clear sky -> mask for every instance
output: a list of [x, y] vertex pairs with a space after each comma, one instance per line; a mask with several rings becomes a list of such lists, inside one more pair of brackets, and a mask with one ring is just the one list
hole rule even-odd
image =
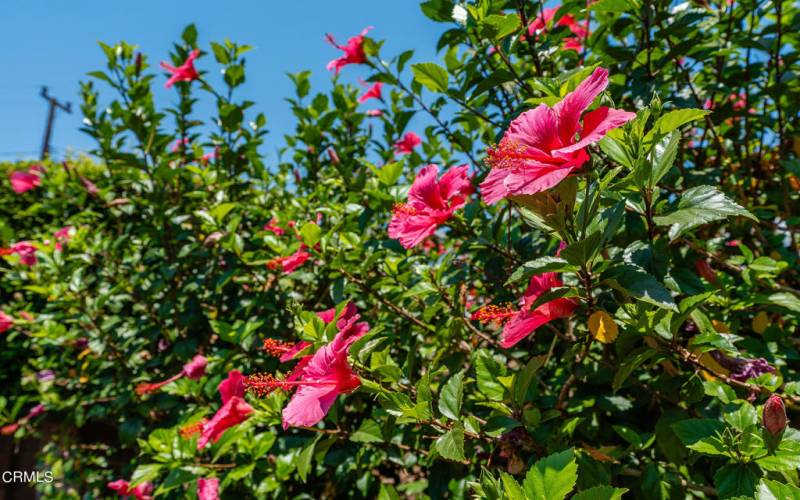
[[[418, 0], [229, 0], [224, 2], [207, 0], [138, 0], [134, 2], [107, 0], [3, 0], [0, 10], [0, 149], [0, 161], [37, 156], [41, 145], [47, 109], [46, 101], [39, 96], [41, 85], [48, 85], [51, 95], [73, 102], [73, 114], [59, 113], [52, 141], [54, 157], [60, 157], [70, 148], [74, 151], [85, 151], [93, 146], [91, 139], [80, 132], [79, 81], [86, 78], [86, 73], [104, 67], [104, 56], [96, 42], [112, 43], [121, 40], [137, 44], [150, 59], [151, 66], [166, 58], [173, 42], [178, 40], [185, 25], [194, 21], [198, 28], [200, 47], [210, 52], [208, 41], [221, 41], [226, 37], [255, 47], [247, 56], [247, 80], [239, 96], [256, 102], [255, 110], [265, 112], [269, 131], [265, 152], [274, 151], [280, 144], [284, 133], [291, 131], [294, 121], [284, 97], [291, 95], [293, 87], [285, 73], [313, 70], [312, 89], [323, 90], [329, 88], [330, 76], [324, 65], [341, 53], [324, 42], [324, 33], [331, 32], [341, 44], [367, 26], [373, 25], [372, 38], [386, 40], [382, 53], [388, 57], [409, 48], [417, 49], [413, 62], [436, 60], [435, 45], [444, 26], [430, 21], [421, 13]], [[364, 70], [350, 66], [342, 71], [340, 79], [354, 82], [365, 75]], [[175, 92], [159, 85], [155, 94], [160, 103], [168, 105]], [[197, 62], [199, 68], [208, 69], [216, 64], [210, 54]]]

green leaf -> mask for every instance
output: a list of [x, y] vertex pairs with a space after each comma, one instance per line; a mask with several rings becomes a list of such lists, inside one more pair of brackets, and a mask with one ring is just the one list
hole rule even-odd
[[455, 421], [451, 430], [439, 437], [435, 442], [436, 449], [441, 456], [446, 459], [456, 461], [464, 461], [464, 430], [461, 422]]
[[615, 375], [612, 384], [613, 390], [616, 392], [636, 368], [653, 356], [657, 352], [649, 347], [642, 347], [628, 354]]
[[677, 306], [669, 291], [653, 276], [636, 266], [629, 264], [623, 264], [611, 267], [601, 275], [603, 279], [608, 281], [609, 285], [623, 293], [645, 302], [650, 303], [669, 310], [677, 311]]
[[309, 441], [304, 447], [298, 455], [296, 462], [297, 472], [302, 482], [306, 482], [307, 475], [311, 468], [311, 463], [314, 453], [314, 449], [318, 440], [322, 437], [322, 434], [318, 434], [315, 439]]
[[426, 63], [421, 63], [413, 64], [411, 67], [415, 80], [433, 92], [440, 93], [446, 92], [448, 85], [448, 73], [444, 68], [435, 63], [430, 62]]
[[569, 245], [560, 252], [561, 257], [569, 263], [578, 266], [584, 265], [592, 260], [600, 250], [603, 239], [603, 233], [598, 231], [589, 235], [585, 238]]
[[703, 117], [711, 111], [699, 109], [688, 108], [686, 109], [673, 110], [662, 115], [655, 123], [652, 130], [645, 136], [644, 140], [645, 144], [652, 143], [656, 135], [662, 137], [677, 129], [683, 125]]
[[689, 448], [698, 452], [710, 455], [727, 455], [727, 448], [718, 437], [724, 431], [724, 423], [711, 419], [689, 419], [672, 424], [672, 429], [683, 443]]
[[503, 486], [504, 493], [509, 500], [524, 500], [526, 499], [524, 491], [517, 481], [509, 474], [502, 471], [500, 475]]
[[573, 496], [571, 500], [619, 500], [629, 490], [626, 488], [615, 488], [611, 486], [603, 485], [599, 486], [596, 486], [580, 492]]
[[516, 32], [519, 28], [521, 23], [518, 15], [514, 13], [510, 14], [504, 15], [493, 14], [486, 17], [480, 22], [481, 34], [483, 37], [495, 40], [499, 40], [507, 36]]
[[675, 131], [668, 137], [657, 143], [653, 151], [653, 168], [650, 174], [649, 185], [652, 189], [664, 177], [671, 168], [675, 160], [681, 135], [679, 132]]
[[767, 301], [762, 303], [774, 304], [796, 312], [800, 313], [800, 299], [792, 293], [786, 292], [780, 292], [769, 295]]
[[380, 442], [384, 441], [380, 425], [374, 419], [365, 419], [357, 431], [350, 435], [350, 441], [365, 443]]
[[752, 498], [755, 492], [759, 476], [751, 466], [738, 464], [729, 464], [718, 469], [714, 476], [714, 483], [720, 498], [727, 498], [737, 496], [742, 496]]
[[604, 136], [598, 143], [602, 151], [617, 163], [628, 168], [632, 168], [632, 162], [624, 147], [615, 140], [609, 136]]
[[302, 227], [300, 231], [304, 244], [308, 246], [308, 247], [312, 247], [318, 243], [321, 238], [322, 232], [318, 225], [313, 222], [307, 222]]
[[577, 465], [572, 448], [561, 452], [555, 453], [537, 461], [528, 472], [524, 481], [524, 487], [527, 497], [536, 500], [557, 500], [564, 499], [574, 487], [577, 480]]
[[472, 98], [474, 98], [485, 92], [502, 84], [513, 80], [514, 78], [513, 74], [505, 69], [501, 68], [496, 70], [489, 76], [479, 82], [475, 87], [472, 94]]
[[165, 466], [164, 464], [141, 464], [134, 471], [131, 478], [131, 485], [136, 486], [145, 482], [152, 482], [159, 477]]
[[492, 354], [486, 350], [482, 349], [476, 351], [474, 364], [478, 389], [483, 395], [492, 400], [499, 401], [503, 400], [505, 393], [505, 387], [497, 380], [506, 374], [505, 367], [492, 358]]
[[597, 12], [614, 13], [625, 13], [633, 10], [633, 8], [628, 0], [599, 0], [591, 5], [590, 9]]
[[725, 413], [724, 416], [725, 421], [738, 430], [743, 432], [756, 426], [758, 422], [758, 416], [754, 407], [748, 403], [742, 403], [736, 411]]
[[459, 372], [452, 376], [442, 388], [440, 394], [438, 407], [440, 412], [445, 416], [453, 420], [459, 420], [463, 395], [463, 372]]
[[758, 500], [800, 500], [800, 488], [790, 484], [781, 483], [777, 481], [764, 478], [759, 483], [754, 497]]
[[669, 235], [672, 240], [688, 230], [715, 220], [725, 219], [730, 216], [743, 216], [758, 221], [750, 212], [734, 202], [714, 187], [710, 186], [697, 186], [684, 192], [678, 204], [677, 210], [669, 214], [655, 217], [655, 222], [659, 225], [670, 225]]
[[532, 276], [547, 272], [571, 272], [577, 270], [577, 267], [568, 263], [567, 261], [559, 257], [545, 256], [524, 263], [513, 272], [505, 284], [507, 286], [523, 279], [527, 280]]
[[399, 178], [403, 170], [403, 162], [390, 162], [379, 169], [377, 171], [378, 178], [381, 183], [386, 186], [393, 186]]

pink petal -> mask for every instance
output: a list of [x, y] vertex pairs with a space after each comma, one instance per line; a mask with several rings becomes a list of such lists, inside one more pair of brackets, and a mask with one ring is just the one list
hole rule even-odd
[[433, 163], [422, 168], [418, 173], [409, 191], [408, 198], [410, 205], [416, 208], [421, 209], [429, 208], [440, 209], [446, 208], [440, 195], [439, 188], [437, 181], [438, 171], [438, 166]]
[[223, 404], [227, 403], [232, 397], [244, 397], [245, 393], [245, 388], [242, 374], [237, 368], [229, 372], [227, 378], [220, 382], [218, 389]]
[[543, 151], [549, 151], [561, 145], [557, 132], [558, 128], [558, 117], [555, 110], [545, 104], [541, 104], [535, 108], [524, 112], [512, 121], [502, 140], [504, 142], [528, 146]]
[[598, 66], [590, 76], [580, 83], [576, 89], [565, 96], [563, 100], [556, 104], [553, 108], [558, 116], [558, 132], [563, 144], [571, 144], [575, 135], [578, 131], [580, 118], [583, 113], [595, 99], [608, 86], [608, 71]]
[[335, 384], [331, 383], [330, 385], [325, 385], [303, 386], [299, 388], [282, 412], [284, 429], [291, 427], [307, 427], [315, 425], [323, 419], [335, 401], [338, 395]]
[[602, 139], [608, 131], [619, 127], [636, 117], [636, 113], [604, 107], [600, 107], [584, 115], [583, 123], [583, 129], [581, 133], [581, 139], [576, 143], [554, 151], [554, 154], [570, 153], [576, 151]]
[[197, 482], [197, 492], [198, 500], [218, 500], [219, 478], [199, 478]]

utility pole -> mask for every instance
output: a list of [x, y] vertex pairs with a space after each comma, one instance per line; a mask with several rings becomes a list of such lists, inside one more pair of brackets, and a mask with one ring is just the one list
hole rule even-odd
[[49, 95], [47, 86], [43, 86], [40, 93], [41, 97], [48, 101], [49, 106], [45, 131], [40, 157], [43, 161], [49, 154], [53, 123], [55, 118], [57, 108], [71, 114], [71, 102], [61, 103], [55, 98]]

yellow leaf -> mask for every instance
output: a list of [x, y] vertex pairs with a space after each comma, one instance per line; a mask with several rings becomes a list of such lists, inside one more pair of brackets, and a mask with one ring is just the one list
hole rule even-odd
[[761, 311], [753, 318], [752, 323], [752, 330], [759, 334], [763, 334], [768, 327], [770, 323], [769, 317], [765, 311]]
[[599, 341], [603, 343], [608, 344], [615, 342], [618, 335], [618, 328], [612, 317], [607, 312], [599, 310], [590, 315], [588, 322], [589, 328], [593, 336]]
[[715, 330], [720, 333], [730, 333], [728, 326], [720, 321], [716, 320], [712, 320], [712, 324]]

